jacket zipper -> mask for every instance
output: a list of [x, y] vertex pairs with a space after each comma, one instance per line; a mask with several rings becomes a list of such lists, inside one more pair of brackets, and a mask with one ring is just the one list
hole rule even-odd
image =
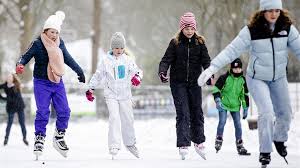
[[187, 77], [186, 81], [188, 82], [189, 78], [189, 56], [190, 52], [189, 49], [189, 45], [191, 41], [191, 39], [189, 39], [188, 42], [188, 52], [187, 65]]
[[270, 40], [272, 45], [273, 59], [273, 77], [272, 81], [274, 81], [275, 77], [275, 54], [273, 41], [273, 37], [272, 36]]

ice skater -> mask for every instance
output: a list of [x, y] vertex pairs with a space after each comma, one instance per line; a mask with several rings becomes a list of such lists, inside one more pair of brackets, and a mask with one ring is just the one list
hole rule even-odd
[[101, 85], [104, 87], [104, 97], [108, 108], [109, 114], [109, 120], [108, 143], [109, 152], [112, 156], [113, 160], [121, 148], [121, 142], [123, 139], [123, 142], [126, 147], [135, 157], [139, 158], [139, 152], [136, 146], [136, 140], [134, 126], [134, 120], [132, 102], [131, 85], [136, 86], [140, 85], [143, 74], [142, 70], [138, 68], [134, 60], [125, 53], [126, 42], [124, 36], [121, 32], [117, 32], [112, 35], [111, 40], [111, 50], [101, 59], [99, 63], [96, 71], [93, 75], [89, 83], [89, 88], [86, 92], [86, 96], [89, 101], [93, 101], [94, 97], [93, 93], [96, 86]]

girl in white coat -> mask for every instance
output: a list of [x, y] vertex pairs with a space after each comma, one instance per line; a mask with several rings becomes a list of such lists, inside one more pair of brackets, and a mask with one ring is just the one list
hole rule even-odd
[[112, 156], [112, 159], [116, 155], [121, 148], [121, 138], [123, 138], [123, 142], [126, 147], [135, 157], [139, 158], [139, 154], [138, 150], [135, 146], [136, 142], [134, 126], [134, 121], [132, 103], [131, 85], [137, 86], [140, 84], [142, 76], [142, 72], [137, 66], [132, 58], [128, 56], [124, 53], [125, 43], [125, 38], [121, 32], [117, 32], [112, 35], [111, 41], [111, 51], [108, 52], [99, 63], [96, 71], [93, 75], [89, 83], [89, 89], [86, 93], [86, 96], [89, 101], [94, 101], [93, 91], [97, 85], [103, 85], [104, 89], [104, 95], [106, 103], [108, 108], [109, 114], [109, 121], [108, 142], [109, 152]]

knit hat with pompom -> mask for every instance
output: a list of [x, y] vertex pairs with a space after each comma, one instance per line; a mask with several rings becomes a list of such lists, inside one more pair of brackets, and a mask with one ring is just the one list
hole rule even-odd
[[54, 14], [56, 15], [53, 15], [49, 16], [47, 20], [46, 20], [44, 25], [43, 30], [51, 28], [57, 30], [60, 34], [61, 28], [61, 24], [62, 26], [63, 21], [65, 18], [65, 13], [62, 11], [58, 11]]

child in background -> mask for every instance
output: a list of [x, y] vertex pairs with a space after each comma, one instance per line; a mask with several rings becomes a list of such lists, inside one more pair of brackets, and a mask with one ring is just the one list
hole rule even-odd
[[248, 111], [249, 104], [248, 91], [245, 78], [242, 71], [242, 61], [238, 58], [231, 63], [231, 67], [229, 72], [219, 77], [213, 89], [213, 93], [214, 99], [216, 103], [216, 106], [219, 112], [219, 121], [217, 129], [217, 133], [215, 143], [215, 148], [217, 152], [221, 149], [223, 140], [223, 135], [224, 127], [226, 123], [227, 115], [227, 111], [229, 111], [233, 119], [235, 128], [236, 145], [237, 151], [239, 155], [250, 155], [244, 147], [242, 137], [242, 130], [240, 120], [240, 108], [242, 104], [243, 110], [243, 119], [246, 119]]
[[111, 41], [111, 51], [108, 52], [99, 63], [96, 71], [93, 75], [89, 83], [89, 89], [86, 93], [86, 96], [89, 101], [94, 101], [93, 91], [97, 85], [103, 84], [104, 88], [104, 97], [108, 108], [109, 114], [109, 121], [108, 142], [109, 152], [112, 156], [113, 160], [121, 148], [121, 140], [123, 137], [123, 142], [126, 147], [135, 157], [139, 158], [139, 152], [136, 146], [135, 147], [136, 141], [134, 126], [134, 118], [133, 113], [132, 102], [131, 85], [138, 86], [140, 83], [143, 75], [142, 71], [138, 68], [133, 59], [124, 53], [124, 49], [126, 45], [125, 38], [121, 32], [117, 32], [113, 34]]
[[6, 79], [6, 82], [0, 85], [0, 89], [3, 89], [6, 94], [6, 98], [0, 96], [0, 98], [6, 100], [7, 102], [6, 106], [6, 110], [8, 115], [8, 119], [7, 124], [5, 137], [4, 142], [4, 146], [7, 145], [10, 133], [11, 127], [12, 126], [15, 113], [17, 113], [23, 136], [23, 141], [28, 147], [28, 142], [26, 138], [26, 136], [25, 117], [24, 112], [25, 104], [22, 97], [21, 92], [21, 84], [19, 79], [16, 74], [9, 74]]

